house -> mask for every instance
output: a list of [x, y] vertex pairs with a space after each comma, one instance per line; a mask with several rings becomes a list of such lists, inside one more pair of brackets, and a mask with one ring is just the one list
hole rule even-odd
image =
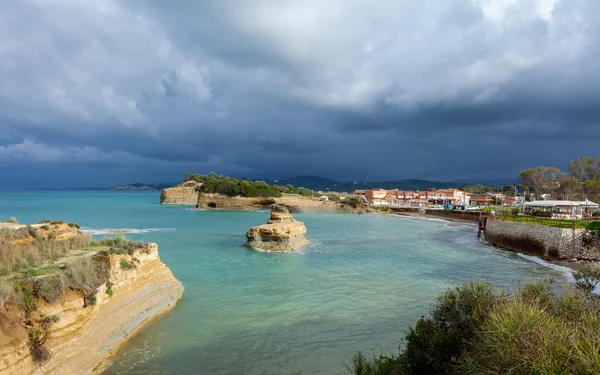
[[451, 205], [469, 205], [471, 196], [467, 193], [458, 189], [454, 188], [447, 189], [442, 189], [434, 191], [428, 192], [428, 201], [433, 204], [444, 204], [448, 203]]
[[495, 196], [496, 195], [489, 194], [485, 193], [487, 194], [470, 194], [470, 205], [477, 206], [487, 206], [492, 204], [494, 200]]

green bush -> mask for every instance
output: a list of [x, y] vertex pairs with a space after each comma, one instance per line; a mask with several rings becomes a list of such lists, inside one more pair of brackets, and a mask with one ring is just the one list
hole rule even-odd
[[600, 217], [600, 211], [596, 211], [592, 213], [592, 216], [595, 217]]
[[378, 356], [373, 355], [372, 358], [368, 358], [359, 352], [353, 356], [352, 364], [348, 368], [351, 374], [358, 375], [399, 375], [403, 373], [396, 357], [386, 355], [382, 353]]
[[369, 359], [357, 353], [350, 368], [351, 374], [478, 374], [600, 374], [600, 299], [588, 293], [573, 289], [561, 294], [551, 294], [549, 283], [541, 282], [528, 284], [513, 294], [494, 293], [489, 284], [474, 282], [445, 293], [439, 297], [429, 317], [422, 317], [406, 336], [406, 345], [397, 357], [383, 355]]
[[104, 292], [110, 297], [114, 296], [113, 295], [113, 289], [109, 288]]
[[120, 268], [124, 270], [128, 270], [128, 269], [132, 268], [133, 265], [128, 262], [124, 260], [121, 260], [120, 263]]
[[587, 223], [587, 229], [590, 230], [600, 230], [600, 221], [591, 221]]

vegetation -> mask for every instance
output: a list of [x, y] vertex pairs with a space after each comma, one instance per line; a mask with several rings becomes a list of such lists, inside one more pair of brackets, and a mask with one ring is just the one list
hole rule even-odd
[[0, 308], [10, 299], [16, 296], [15, 289], [15, 288], [12, 282], [7, 280], [0, 280]]
[[232, 197], [232, 196], [255, 197], [279, 197], [283, 194], [274, 187], [262, 181], [252, 181], [248, 179], [240, 179], [216, 175], [214, 172], [207, 175], [203, 175], [187, 173], [183, 182], [192, 181], [202, 183], [197, 189], [203, 193], [214, 193]]
[[[85, 248], [89, 244], [90, 236], [80, 235], [63, 240], [58, 240], [54, 238], [44, 238], [38, 234], [37, 230], [29, 226], [18, 230], [6, 229], [0, 229], [0, 269], [5, 269], [11, 271], [17, 271], [40, 266], [46, 260], [54, 260], [63, 256], [68, 252], [72, 250]], [[26, 241], [22, 243], [14, 243], [20, 240]]]
[[385, 206], [372, 206], [371, 208], [375, 209], [376, 210], [384, 212], [388, 212], [390, 209], [389, 207]]
[[202, 193], [213, 193], [231, 197], [235, 196], [250, 197], [280, 197], [284, 194], [297, 194], [303, 196], [316, 196], [314, 191], [301, 187], [296, 188], [291, 185], [282, 186], [274, 185], [270, 185], [263, 181], [253, 181], [249, 179], [242, 179], [222, 176], [212, 173], [205, 175], [187, 173], [183, 182], [184, 186], [192, 186], [199, 182], [203, 184], [195, 188]]
[[585, 156], [571, 162], [567, 172], [560, 171], [558, 168], [541, 166], [536, 168], [527, 169], [520, 172], [520, 186], [524, 189], [533, 191], [538, 199], [544, 194], [550, 194], [554, 199], [575, 200], [582, 200], [587, 199], [596, 202], [600, 202], [600, 155], [594, 158]]
[[8, 223], [14, 224], [18, 224], [18, 222], [15, 217], [11, 217], [8, 219]]
[[600, 300], [596, 297], [575, 289], [562, 294], [552, 294], [548, 282], [536, 282], [528, 284], [513, 294], [495, 292], [488, 282], [469, 282], [454, 290], [447, 291], [438, 298], [429, 316], [423, 317], [407, 332], [404, 345], [398, 355], [381, 355], [368, 358], [358, 353], [349, 368], [351, 374], [361, 375], [456, 374], [588, 374], [600, 372], [600, 357], [597, 349], [600, 342]]
[[120, 268], [124, 270], [127, 270], [134, 267], [134, 266], [135, 265], [131, 264], [125, 260], [121, 260], [120, 263]]
[[45, 344], [47, 337], [47, 330], [40, 328], [30, 328], [28, 333], [29, 339], [28, 344], [32, 357], [35, 361], [39, 363], [44, 362], [51, 358], [51, 353], [46, 349]]

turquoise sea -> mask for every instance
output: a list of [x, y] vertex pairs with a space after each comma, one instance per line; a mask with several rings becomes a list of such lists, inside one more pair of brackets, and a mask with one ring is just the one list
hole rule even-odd
[[241, 246], [245, 239], [244, 234], [250, 226], [266, 223], [269, 212], [221, 212], [197, 211], [185, 206], [160, 206], [158, 192], [0, 192], [0, 220], [14, 216], [21, 222], [38, 222], [42, 219], [73, 221], [101, 238], [103, 229], [136, 228], [138, 233], [127, 235], [132, 239], [158, 243], [161, 258], [185, 287], [184, 298], [172, 312], [154, 321], [125, 345], [105, 374], [234, 374], [255, 375], [278, 374], [345, 374], [353, 353], [359, 350], [365, 352], [396, 351], [405, 330], [430, 308], [436, 296], [446, 289], [471, 279], [486, 279], [500, 288], [513, 289], [525, 281], [550, 277], [559, 282], [567, 282], [564, 273], [513, 253], [504, 252], [478, 241], [474, 225], [436, 220], [413, 219], [389, 215], [297, 214], [296, 218], [305, 222], [312, 244], [300, 253], [274, 254], [250, 250]]

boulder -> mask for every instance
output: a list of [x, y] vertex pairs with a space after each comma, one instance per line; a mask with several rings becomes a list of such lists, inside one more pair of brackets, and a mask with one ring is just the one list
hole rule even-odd
[[285, 206], [274, 204], [271, 207], [271, 216], [267, 223], [262, 225], [253, 227], [246, 233], [247, 241], [244, 246], [270, 252], [278, 252], [295, 251], [310, 243], [306, 236], [306, 228], [304, 223], [297, 221], [290, 215], [289, 211]]

